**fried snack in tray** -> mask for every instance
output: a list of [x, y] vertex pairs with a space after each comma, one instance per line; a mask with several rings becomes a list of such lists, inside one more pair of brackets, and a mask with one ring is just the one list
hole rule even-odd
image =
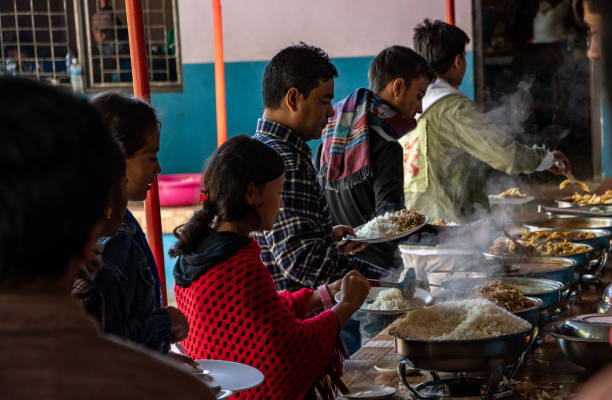
[[588, 232], [570, 231], [538, 231], [536, 232], [524, 232], [521, 236], [521, 240], [529, 242], [554, 242], [573, 241], [591, 239], [596, 237], [596, 235], [592, 233]]
[[500, 280], [492, 280], [477, 286], [471, 289], [471, 297], [483, 297], [502, 307], [511, 312], [519, 311], [533, 306], [534, 304], [531, 300], [527, 299], [519, 289], [515, 286], [504, 282]]
[[499, 255], [528, 256], [564, 256], [586, 252], [589, 248], [588, 246], [578, 245], [566, 240], [557, 242], [547, 241], [549, 242], [536, 242], [535, 240], [527, 241], [512, 241], [504, 236], [496, 239], [493, 245], [490, 249], [491, 254]]
[[599, 195], [595, 194], [586, 194], [582, 195], [577, 193], [571, 196], [571, 202], [579, 204], [612, 204], [612, 190], [608, 190], [603, 194]]
[[502, 199], [503, 198], [524, 198], [528, 197], [528, 195], [520, 192], [520, 190], [517, 186], [513, 188], [509, 189], [499, 194], [494, 196], [494, 197]]

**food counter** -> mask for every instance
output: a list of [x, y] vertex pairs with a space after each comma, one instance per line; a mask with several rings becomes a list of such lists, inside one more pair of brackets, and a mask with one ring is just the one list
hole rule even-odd
[[[562, 353], [556, 340], [550, 336], [540, 333], [541, 340], [534, 347], [534, 351], [530, 352], [528, 359], [513, 380], [514, 388], [512, 394], [504, 398], [513, 399], [545, 400], [550, 399], [569, 400], [594, 373], [572, 363]], [[398, 390], [390, 399], [412, 399], [410, 392], [399, 380], [397, 373], [380, 373], [374, 367], [398, 359], [394, 349], [393, 337], [389, 335], [387, 329], [379, 334], [344, 363], [344, 381], [350, 389], [371, 385], [388, 385]], [[601, 279], [605, 284], [586, 286], [573, 305], [565, 313], [560, 320], [570, 316], [596, 312], [597, 307], [604, 287], [612, 279], [612, 272], [607, 269]], [[420, 372], [414, 375], [410, 375], [406, 378], [411, 384], [416, 385], [432, 378], [428, 373]], [[542, 328], [546, 331], [555, 322], [547, 324]], [[452, 374], [441, 374], [440, 378], [451, 377]]]

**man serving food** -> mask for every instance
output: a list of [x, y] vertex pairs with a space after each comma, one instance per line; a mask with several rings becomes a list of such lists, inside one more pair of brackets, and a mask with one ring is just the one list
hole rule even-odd
[[442, 218], [460, 223], [467, 223], [480, 217], [477, 210], [488, 210], [488, 202], [486, 194], [486, 165], [509, 174], [529, 173], [546, 170], [555, 174], [567, 175], [570, 171], [569, 161], [563, 153], [556, 151], [552, 152], [542, 148], [525, 146], [498, 129], [457, 87], [461, 84], [466, 71], [465, 47], [470, 38], [460, 29], [440, 21], [433, 22], [427, 19], [414, 30], [414, 49], [427, 60], [438, 79], [430, 85], [423, 100], [422, 113], [417, 116], [418, 121], [417, 128], [400, 139], [404, 154], [404, 187], [406, 206], [420, 211], [434, 220]]

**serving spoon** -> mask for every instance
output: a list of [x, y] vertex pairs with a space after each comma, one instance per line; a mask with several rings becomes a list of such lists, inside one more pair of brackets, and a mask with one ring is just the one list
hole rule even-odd
[[416, 282], [416, 274], [413, 268], [409, 268], [403, 280], [399, 282], [394, 282], [379, 280], [367, 279], [372, 287], [396, 288], [400, 290], [401, 294], [405, 299], [409, 299], [413, 298], [415, 290]]

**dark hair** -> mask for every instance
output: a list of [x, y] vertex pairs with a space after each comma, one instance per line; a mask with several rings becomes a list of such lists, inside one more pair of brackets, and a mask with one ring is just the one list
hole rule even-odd
[[96, 96], [91, 99], [91, 103], [101, 115], [108, 128], [112, 135], [119, 144], [126, 158], [131, 158], [138, 150], [142, 149], [145, 145], [151, 130], [159, 126], [159, 121], [155, 111], [151, 105], [137, 98], [129, 97], [117, 92], [105, 92]]
[[370, 90], [377, 93], [385, 88], [387, 84], [397, 78], [403, 78], [407, 85], [414, 80], [424, 75], [431, 83], [435, 77], [424, 58], [406, 46], [396, 46], [387, 47], [379, 53], [371, 63], [369, 71]]
[[591, 12], [598, 14], [602, 13], [604, 5], [610, 0], [573, 0], [572, 4], [573, 14], [576, 21], [579, 25], [584, 26], [585, 24], [583, 20], [584, 16], [584, 4], [587, 4]]
[[174, 234], [179, 240], [169, 254], [175, 256], [192, 252], [211, 231], [211, 225], [215, 216], [221, 221], [238, 221], [250, 215], [259, 217], [258, 213], [246, 200], [245, 196], [250, 183], [260, 186], [281, 176], [284, 171], [283, 161], [278, 153], [266, 145], [248, 136], [241, 135], [232, 138], [220, 146], [210, 158], [203, 172], [203, 184], [208, 198], [204, 201], [202, 209], [197, 211], [186, 224], [178, 227], [174, 230]]
[[101, 220], [115, 176], [120, 175], [116, 170], [120, 165], [113, 160], [113, 154], [121, 154], [95, 110], [86, 100], [80, 99], [33, 80], [20, 78], [0, 78], [0, 187], [0, 287], [13, 288], [37, 278], [56, 278], [66, 273], [69, 263], [83, 248], [90, 236], [94, 225]]
[[426, 59], [433, 71], [437, 74], [444, 74], [450, 69], [457, 55], [462, 55], [465, 51], [465, 46], [471, 41], [466, 33], [458, 27], [451, 25], [439, 20], [433, 22], [429, 19], [425, 19], [422, 24], [420, 24], [414, 29], [413, 44], [416, 51]]
[[322, 49], [300, 42], [299, 44], [285, 48], [275, 55], [265, 68], [263, 80], [263, 103], [265, 108], [278, 108], [283, 98], [293, 86], [306, 98], [312, 90], [317, 87], [320, 81], [326, 81], [338, 76], [337, 70], [330, 60], [328, 56]]

